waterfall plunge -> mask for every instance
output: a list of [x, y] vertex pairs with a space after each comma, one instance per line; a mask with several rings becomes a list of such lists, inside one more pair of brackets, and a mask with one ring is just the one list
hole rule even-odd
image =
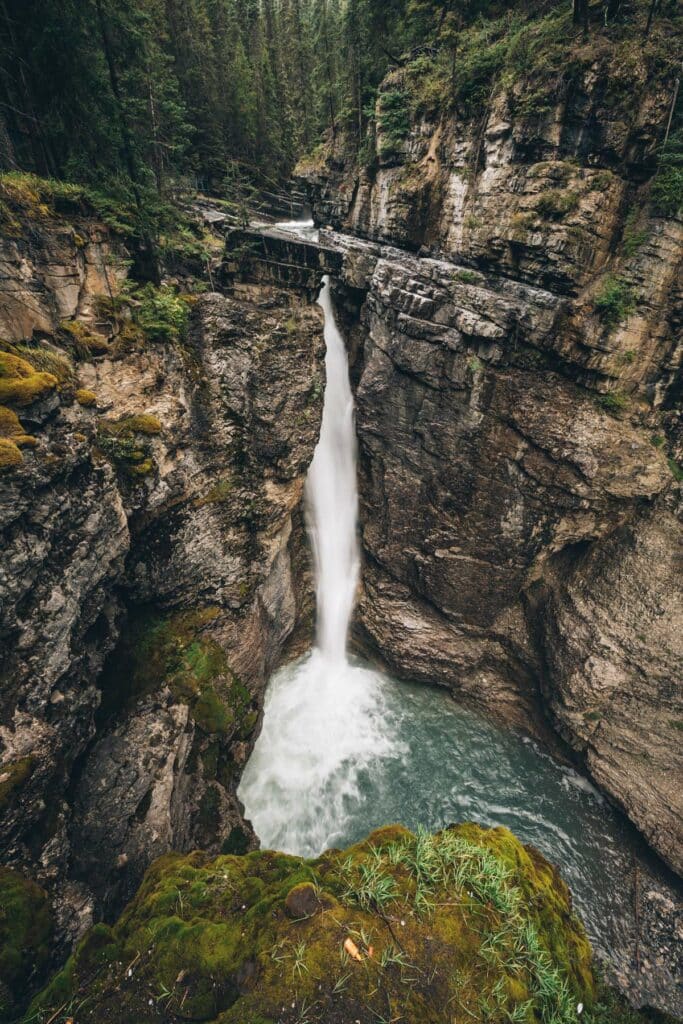
[[401, 755], [402, 747], [390, 738], [380, 676], [371, 670], [350, 665], [346, 653], [346, 641], [358, 580], [356, 444], [346, 349], [334, 319], [329, 282], [326, 278], [318, 301], [325, 314], [326, 384], [321, 432], [305, 487], [307, 524], [315, 561], [317, 609], [316, 647], [305, 658], [280, 670], [271, 680], [266, 696], [263, 727], [240, 784], [239, 795], [263, 845], [302, 855], [316, 855], [344, 835], [347, 824], [362, 798], [363, 777], [383, 758]]
[[313, 545], [316, 576], [317, 620], [316, 643], [323, 660], [331, 664], [345, 663], [347, 634], [359, 575], [359, 556], [356, 530], [358, 507], [356, 476], [356, 444], [353, 413], [353, 405], [345, 346], [335, 322], [331, 300], [329, 279], [325, 278], [319, 301], [325, 315], [326, 369], [326, 386], [320, 437], [308, 475], [305, 489], [308, 531]]

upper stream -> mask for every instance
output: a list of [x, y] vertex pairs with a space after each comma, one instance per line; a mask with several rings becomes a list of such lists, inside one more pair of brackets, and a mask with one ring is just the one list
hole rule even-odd
[[327, 385], [320, 438], [306, 484], [307, 521], [315, 560], [317, 592], [317, 630], [314, 651], [276, 672], [267, 689], [263, 727], [241, 781], [239, 796], [264, 846], [311, 857], [330, 846], [343, 847], [364, 837], [372, 828], [394, 822], [432, 830], [463, 820], [510, 827], [523, 842], [532, 843], [561, 868], [595, 947], [625, 971], [633, 954], [633, 905], [630, 880], [638, 842], [634, 831], [582, 776], [550, 759], [535, 743], [456, 704], [444, 691], [396, 681], [382, 672], [347, 657], [346, 639], [358, 578], [356, 446], [346, 350], [334, 320], [327, 280], [318, 300], [325, 313]]

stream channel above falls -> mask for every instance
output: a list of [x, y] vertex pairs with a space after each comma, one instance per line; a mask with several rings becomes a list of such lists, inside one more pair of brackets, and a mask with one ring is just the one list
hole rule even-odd
[[[446, 691], [400, 681], [347, 655], [346, 640], [360, 569], [357, 533], [356, 441], [346, 351], [334, 319], [328, 281], [318, 300], [325, 314], [326, 386], [321, 434], [306, 484], [307, 525], [315, 562], [317, 614], [316, 643], [312, 652], [280, 669], [270, 681], [266, 695], [263, 728], [240, 783], [239, 796], [263, 846], [306, 857], [316, 856], [329, 846], [344, 847], [363, 838], [372, 829], [392, 822], [432, 831], [462, 820], [507, 827], [560, 867], [596, 951], [611, 964], [610, 975], [635, 996], [673, 1012], [683, 1013], [683, 1002], [673, 974], [677, 950], [667, 946], [657, 922], [638, 920], [636, 887], [654, 889], [658, 899], [671, 899], [673, 894], [659, 877], [660, 869], [629, 822], [603, 798], [585, 777], [552, 759], [535, 742], [455, 703]], [[277, 225], [309, 239], [316, 237], [311, 223]]]

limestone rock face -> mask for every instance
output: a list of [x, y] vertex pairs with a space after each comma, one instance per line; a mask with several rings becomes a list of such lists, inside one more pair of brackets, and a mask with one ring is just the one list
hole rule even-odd
[[[302, 298], [264, 287], [231, 297], [212, 292], [193, 299], [187, 332], [175, 342], [139, 336], [110, 300], [125, 272], [111, 268], [126, 253], [104, 228], [85, 216], [70, 225], [57, 216], [31, 235], [6, 241], [0, 295], [1, 337], [29, 358], [51, 359], [64, 375], [50, 398], [17, 410], [33, 445], [0, 478], [0, 663], [0, 810], [3, 860], [44, 885], [58, 911], [55, 949], [69, 945], [94, 918], [116, 912], [133, 894], [152, 858], [171, 849], [241, 852], [255, 843], [234, 792], [257, 730], [264, 684], [295, 627], [306, 629], [312, 608], [301, 509], [303, 483], [319, 432], [324, 376], [321, 313]], [[95, 403], [74, 403], [75, 387], [94, 393]]]
[[[345, 252], [337, 303], [347, 332], [357, 404], [364, 570], [355, 637], [405, 676], [445, 685], [461, 696], [550, 739], [558, 732], [673, 868], [683, 872], [683, 806], [680, 789], [683, 700], [680, 685], [681, 592], [680, 581], [680, 343], [683, 228], [679, 217], [663, 217], [648, 199], [659, 128], [666, 120], [670, 93], [661, 81], [636, 72], [632, 102], [617, 114], [607, 82], [616, 73], [612, 53], [596, 42], [591, 66], [578, 54], [569, 93], [544, 97], [545, 109], [530, 116], [520, 102], [520, 82], [496, 83], [487, 107], [469, 116], [454, 111], [419, 112], [397, 152], [382, 155], [381, 119], [375, 159], [358, 169], [354, 149], [337, 141], [327, 160], [305, 171], [318, 220], [330, 227], [320, 240]], [[408, 96], [414, 84], [409, 68], [392, 72], [380, 89]]]

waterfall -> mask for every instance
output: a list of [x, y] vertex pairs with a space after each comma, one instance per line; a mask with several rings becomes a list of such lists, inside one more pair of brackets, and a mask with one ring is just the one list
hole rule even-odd
[[358, 506], [353, 401], [345, 346], [335, 321], [329, 279], [325, 278], [319, 300], [325, 316], [326, 384], [320, 437], [305, 485], [306, 521], [314, 557], [317, 615], [315, 648], [305, 658], [278, 671], [270, 682], [265, 699], [263, 727], [241, 781], [239, 795], [263, 845], [302, 855], [316, 855], [344, 835], [345, 827], [362, 798], [364, 780], [381, 758], [399, 756], [403, 747], [391, 738], [379, 673], [349, 663], [346, 650], [347, 635], [359, 577], [359, 554], [356, 530]]
[[356, 474], [356, 443], [346, 349], [336, 324], [332, 307], [329, 280], [326, 276], [318, 302], [325, 314], [324, 334], [326, 345], [325, 365], [327, 382], [320, 436], [308, 474], [305, 490], [308, 529], [314, 553], [316, 578], [317, 620], [316, 643], [323, 659], [333, 664], [345, 662], [347, 631], [353, 607], [359, 572], [359, 556], [356, 532], [358, 505]]

